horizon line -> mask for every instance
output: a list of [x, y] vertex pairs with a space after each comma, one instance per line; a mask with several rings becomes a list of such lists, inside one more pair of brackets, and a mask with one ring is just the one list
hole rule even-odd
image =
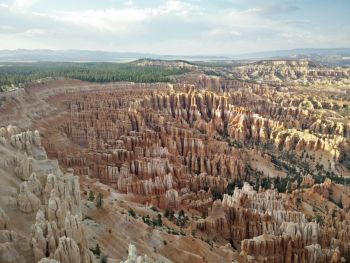
[[231, 57], [238, 56], [251, 55], [260, 53], [281, 52], [296, 51], [300, 50], [301, 51], [306, 50], [304, 51], [321, 50], [335, 50], [350, 49], [350, 47], [326, 47], [322, 48], [304, 47], [288, 49], [278, 49], [259, 51], [246, 52], [242, 53], [230, 54], [193, 54], [189, 55], [179, 54], [165, 54], [149, 52], [137, 51], [113, 51], [109, 50], [89, 49], [77, 49], [73, 48], [61, 49], [53, 49], [49, 48], [39, 49], [26, 48], [4, 49], [0, 49], [0, 51], [22, 51], [20, 50], [27, 51], [43, 51], [64, 52], [70, 51], [89, 52], [117, 53], [126, 54], [130, 53], [138, 55], [144, 55], [167, 56], [172, 57], [170, 56], [179, 57], [228, 57], [233, 58]]

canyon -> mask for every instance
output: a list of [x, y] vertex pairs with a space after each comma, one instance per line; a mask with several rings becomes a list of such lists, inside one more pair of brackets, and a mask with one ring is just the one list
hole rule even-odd
[[[0, 93], [0, 167], [1, 180], [0, 197], [0, 261], [5, 263], [16, 262], [60, 262], [64, 263], [121, 262], [326, 262], [338, 263], [350, 261], [350, 121], [349, 69], [318, 67], [307, 60], [293, 61], [263, 61], [235, 67], [205, 67], [178, 62], [141, 61], [139, 66], [146, 67], [155, 63], [161, 67], [186, 68], [192, 71], [171, 78], [170, 83], [147, 83], [119, 82], [99, 84], [63, 78], [42, 80], [8, 92]], [[217, 75], [207, 74], [209, 69]]]

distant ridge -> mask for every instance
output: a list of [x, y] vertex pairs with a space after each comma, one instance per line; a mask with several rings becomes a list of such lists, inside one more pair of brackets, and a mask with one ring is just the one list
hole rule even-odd
[[260, 52], [232, 55], [221, 55], [216, 56], [210, 55], [187, 56], [175, 55], [162, 55], [149, 53], [127, 52], [91, 51], [93, 50], [59, 50], [41, 49], [33, 50], [27, 49], [5, 50], [0, 50], [0, 62], [86, 62], [120, 62], [133, 61], [141, 59], [169, 60], [190, 61], [207, 61], [254, 60], [277, 59], [307, 59], [327, 64], [342, 65], [350, 66], [350, 48], [299, 48], [301, 49], [281, 50]]
[[304, 58], [322, 62], [339, 62], [343, 60], [349, 61], [350, 53], [350, 48], [300, 48], [298, 49], [284, 50], [280, 50], [260, 52], [248, 53], [234, 56], [235, 59], [300, 59]]
[[119, 62], [136, 60], [144, 58], [168, 60], [222, 60], [229, 59], [228, 57], [218, 56], [186, 56], [164, 55], [160, 55], [148, 53], [126, 52], [91, 51], [89, 50], [58, 50], [40, 49], [36, 50], [20, 49], [14, 50], [0, 50], [0, 62], [38, 62], [42, 61], [53, 62]]

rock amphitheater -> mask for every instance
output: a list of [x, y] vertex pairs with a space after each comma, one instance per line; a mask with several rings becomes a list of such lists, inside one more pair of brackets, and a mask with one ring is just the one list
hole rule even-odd
[[[350, 148], [350, 121], [343, 115], [343, 109], [350, 107], [349, 94], [342, 91], [330, 93], [310, 89], [304, 90], [296, 85], [288, 89], [269, 85], [227, 80], [201, 75], [175, 79], [172, 84], [144, 84], [126, 83], [94, 84], [73, 80], [46, 80], [0, 95], [0, 262], [81, 263], [104, 262], [209, 262], [337, 263], [350, 261], [350, 188], [345, 184], [350, 177], [347, 164]], [[246, 79], [254, 69], [267, 79], [263, 63], [250, 70], [241, 67], [236, 74]], [[306, 81], [319, 82], [335, 73], [311, 73]], [[305, 67], [302, 63], [297, 73], [286, 71], [291, 78]]]

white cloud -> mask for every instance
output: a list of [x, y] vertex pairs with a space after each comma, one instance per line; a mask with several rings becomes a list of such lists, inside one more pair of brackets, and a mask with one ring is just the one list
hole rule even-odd
[[0, 3], [0, 8], [3, 8], [8, 9], [9, 7], [9, 5], [5, 3]]
[[[41, 5], [45, 1], [35, 0], [4, 0], [0, 5], [0, 32], [1, 36], [0, 49], [10, 46], [14, 48], [36, 48], [41, 47], [62, 49], [67, 48], [102, 49], [118, 51], [133, 51], [174, 54], [235, 53], [267, 49], [290, 48], [311, 45], [324, 43], [328, 44], [331, 40], [341, 44], [350, 42], [349, 37], [344, 36], [345, 29], [334, 32], [327, 32], [321, 26], [318, 30], [309, 19], [294, 17], [288, 17], [287, 14], [295, 12], [297, 8], [287, 6], [281, 7], [275, 6], [265, 7], [249, 5], [242, 9], [226, 8], [209, 9], [204, 0], [168, 0], [156, 5], [147, 4], [143, 8], [137, 1], [127, 0], [110, 0], [108, 5], [99, 4], [89, 5], [90, 9], [76, 8], [69, 9], [59, 5], [44, 9]], [[276, 12], [283, 13], [283, 18], [268, 14]], [[69, 0], [85, 2], [89, 0]]]
[[38, 0], [15, 0], [13, 4], [11, 6], [12, 8], [19, 9], [24, 9], [28, 8], [32, 6], [38, 2]]
[[81, 12], [58, 12], [54, 14], [50, 15], [54, 20], [77, 26], [88, 27], [91, 29], [95, 29], [110, 32], [117, 32], [122, 33], [124, 30], [125, 34], [128, 30], [128, 27], [135, 23], [142, 22], [150, 16], [152, 16], [152, 10], [145, 10], [131, 9], [127, 9], [117, 10], [116, 9], [96, 10], [92, 10]]
[[110, 8], [101, 10], [75, 11], [76, 12], [57, 12], [47, 15], [57, 21], [75, 25], [112, 33], [129, 34], [134, 34], [133, 29], [145, 26], [142, 23], [153, 21], [153, 19], [165, 18], [169, 16], [176, 16], [184, 18], [188, 17], [190, 13], [192, 13], [199, 9], [195, 6], [190, 4], [175, 0], [169, 0], [162, 5], [151, 8], [142, 8], [130, 7], [118, 9], [114, 8]]
[[18, 35], [31, 38], [31, 37], [35, 37], [42, 36], [46, 34], [46, 31], [42, 29], [38, 28], [31, 28], [29, 29], [28, 29], [23, 32], [18, 33]]
[[199, 10], [199, 7], [195, 5], [188, 3], [180, 1], [174, 0], [168, 0], [165, 4], [165, 5], [160, 7], [159, 10], [160, 8], [161, 13], [166, 14], [173, 13], [177, 15], [180, 15], [185, 16], [191, 14], [195, 14], [193, 13]]
[[0, 31], [10, 31], [14, 29], [14, 27], [12, 26], [4, 25], [0, 25]]

